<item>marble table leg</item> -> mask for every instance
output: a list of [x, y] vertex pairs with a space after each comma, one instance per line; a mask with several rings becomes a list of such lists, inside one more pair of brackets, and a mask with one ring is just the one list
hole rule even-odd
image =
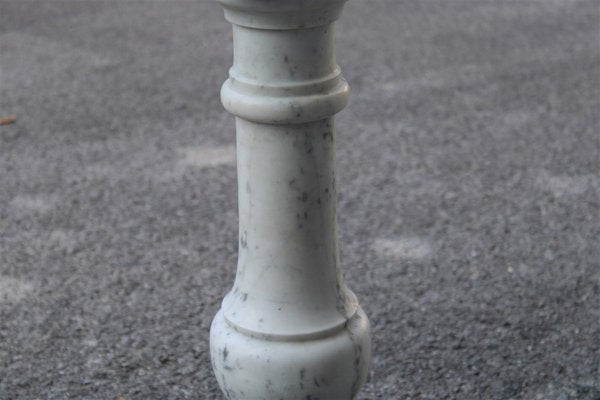
[[225, 108], [236, 116], [239, 213], [239, 254], [236, 278], [212, 324], [210, 337], [211, 359], [218, 382], [227, 399], [353, 399], [365, 378], [370, 360], [371, 344], [369, 323], [355, 296], [344, 284], [340, 268], [336, 229], [335, 140], [334, 115], [346, 105], [349, 89], [334, 58], [334, 22], [342, 11], [344, 0], [219, 0], [225, 10], [225, 16], [233, 24], [234, 42], [234, 61], [229, 78], [223, 85], [221, 96]]

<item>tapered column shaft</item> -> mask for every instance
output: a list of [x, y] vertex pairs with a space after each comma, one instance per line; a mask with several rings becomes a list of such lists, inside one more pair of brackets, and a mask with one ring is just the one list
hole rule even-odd
[[356, 303], [351, 293], [344, 290], [341, 284], [335, 228], [335, 189], [333, 120], [327, 119], [310, 123], [290, 125], [264, 125], [237, 119], [238, 176], [240, 232], [238, 269], [234, 289], [226, 298], [223, 309], [227, 319], [241, 329], [270, 336], [301, 335], [315, 336], [341, 328], [356, 310]]

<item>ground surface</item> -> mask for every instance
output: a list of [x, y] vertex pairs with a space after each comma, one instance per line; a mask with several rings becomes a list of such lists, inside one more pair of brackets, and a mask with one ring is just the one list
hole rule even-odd
[[[600, 399], [599, 130], [599, 1], [354, 0], [350, 2], [338, 27], [338, 60], [354, 91], [350, 105], [338, 118], [338, 164], [340, 245], [346, 280], [371, 318], [374, 334], [372, 372], [358, 399]], [[219, 104], [218, 91], [232, 59], [230, 28], [217, 5], [208, 1], [0, 1], [0, 115], [16, 114], [17, 124], [0, 126], [0, 399], [220, 399], [210, 366], [207, 338], [211, 319], [233, 280], [237, 248], [237, 226], [233, 120]]]

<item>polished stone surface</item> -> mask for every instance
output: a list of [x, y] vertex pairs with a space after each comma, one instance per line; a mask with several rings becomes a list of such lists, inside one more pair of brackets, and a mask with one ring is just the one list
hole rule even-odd
[[227, 400], [333, 399], [342, 400], [355, 399], [368, 374], [372, 347], [370, 324], [355, 295], [344, 282], [339, 250], [336, 212], [337, 204], [335, 116], [348, 102], [349, 88], [335, 59], [335, 18], [341, 14], [345, 0], [276, 1], [263, 10], [265, 3], [248, 0], [220, 0], [233, 31], [233, 64], [221, 91], [222, 104], [236, 119], [236, 137], [239, 237], [237, 267], [235, 279], [211, 325], [210, 334], [211, 364], [220, 388]]
[[[598, 113], [599, 105], [598, 1], [567, 0], [493, 2], [465, 0], [443, 1], [357, 0], [348, 2], [338, 29], [338, 60], [353, 90], [349, 106], [337, 116], [338, 208], [341, 258], [346, 282], [355, 291], [371, 321], [374, 335], [372, 372], [357, 399], [597, 399], [599, 395], [599, 329]], [[0, 2], [0, 116], [17, 115], [16, 124], [0, 126], [0, 399], [193, 399], [199, 391], [212, 400], [220, 396], [210, 365], [207, 336], [211, 320], [234, 277], [237, 247], [234, 120], [223, 111], [217, 94], [231, 62], [231, 35], [216, 2], [82, 1], [5, 1]]]

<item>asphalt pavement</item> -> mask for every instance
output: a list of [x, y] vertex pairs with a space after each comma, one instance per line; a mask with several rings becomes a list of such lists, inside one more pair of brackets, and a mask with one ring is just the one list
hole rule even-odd
[[[337, 26], [337, 58], [352, 89], [350, 105], [337, 116], [338, 213], [341, 257], [346, 283], [355, 292], [373, 324], [374, 343], [371, 373], [357, 399], [447, 399], [600, 400], [600, 137], [600, 2], [596, 0], [422, 0], [351, 0]], [[219, 5], [210, 1], [84, 1], [0, 0], [0, 117], [15, 115], [16, 122], [0, 126], [0, 400], [69, 399], [222, 399], [211, 370], [207, 341], [210, 322], [234, 279], [237, 248], [237, 201], [233, 117], [224, 112], [217, 94], [231, 63], [232, 37]]]

